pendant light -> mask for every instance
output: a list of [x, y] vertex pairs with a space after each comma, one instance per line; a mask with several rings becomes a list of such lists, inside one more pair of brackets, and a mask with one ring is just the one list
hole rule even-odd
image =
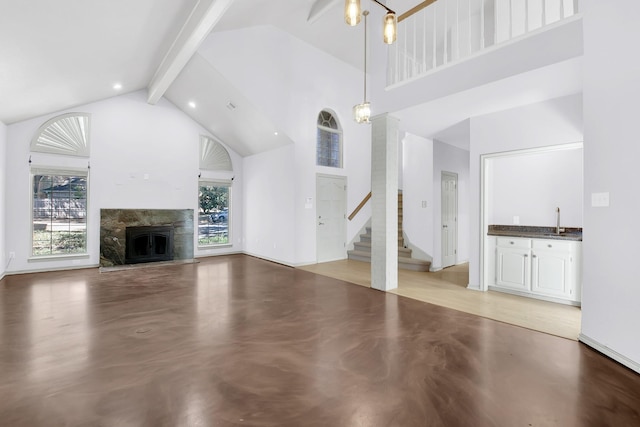
[[357, 25], [361, 20], [361, 7], [360, 0], [345, 0], [345, 20], [348, 25], [353, 26]]
[[353, 109], [354, 120], [358, 123], [369, 123], [370, 121], [371, 111], [370, 104], [367, 100], [366, 92], [367, 90], [367, 17], [370, 12], [366, 10], [362, 13], [364, 16], [364, 93], [363, 102], [354, 106]]
[[[383, 20], [383, 41], [387, 44], [393, 44], [397, 38], [397, 17], [395, 12], [377, 0], [370, 0], [372, 1], [385, 9], [386, 13]], [[361, 15], [362, 13], [360, 0], [345, 0], [345, 20], [348, 25], [353, 26], [357, 25], [361, 20]]]
[[383, 37], [384, 43], [388, 44], [392, 44], [396, 41], [397, 37], [397, 19], [396, 14], [392, 12], [388, 12], [384, 18]]

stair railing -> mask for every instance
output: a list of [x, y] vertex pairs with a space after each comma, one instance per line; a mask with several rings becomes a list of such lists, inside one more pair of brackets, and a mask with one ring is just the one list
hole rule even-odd
[[349, 215], [347, 219], [351, 221], [366, 204], [369, 200], [371, 198], [372, 194], [370, 191], [363, 199], [350, 215]]
[[488, 48], [572, 17], [578, 14], [578, 0], [427, 0], [398, 17], [398, 31], [397, 42], [389, 47], [387, 70], [387, 86], [391, 87], [420, 77], [435, 69], [471, 56]]

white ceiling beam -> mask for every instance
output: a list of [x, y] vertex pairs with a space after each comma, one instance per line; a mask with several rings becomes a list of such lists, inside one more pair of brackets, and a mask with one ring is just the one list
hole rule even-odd
[[148, 104], [156, 104], [176, 78], [204, 40], [219, 21], [234, 0], [199, 0], [192, 11], [177, 37], [169, 49], [148, 86]]
[[339, 0], [316, 0], [311, 7], [307, 20], [308, 23], [311, 24], [318, 20], [322, 15], [330, 9], [333, 5], [337, 4]]

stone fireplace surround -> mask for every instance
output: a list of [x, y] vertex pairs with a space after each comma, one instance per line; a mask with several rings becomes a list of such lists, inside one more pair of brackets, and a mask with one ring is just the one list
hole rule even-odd
[[155, 226], [173, 226], [173, 260], [192, 260], [194, 256], [194, 217], [192, 209], [167, 210], [163, 209], [101, 209], [100, 214], [100, 267], [109, 267], [125, 265], [125, 251], [126, 227]]

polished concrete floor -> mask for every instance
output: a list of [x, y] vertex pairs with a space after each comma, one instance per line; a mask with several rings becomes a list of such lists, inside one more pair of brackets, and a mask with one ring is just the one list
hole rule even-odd
[[640, 425], [640, 376], [579, 343], [465, 313], [241, 255], [203, 259], [200, 263], [102, 273], [95, 269], [10, 276], [0, 282], [0, 426], [631, 426]]

